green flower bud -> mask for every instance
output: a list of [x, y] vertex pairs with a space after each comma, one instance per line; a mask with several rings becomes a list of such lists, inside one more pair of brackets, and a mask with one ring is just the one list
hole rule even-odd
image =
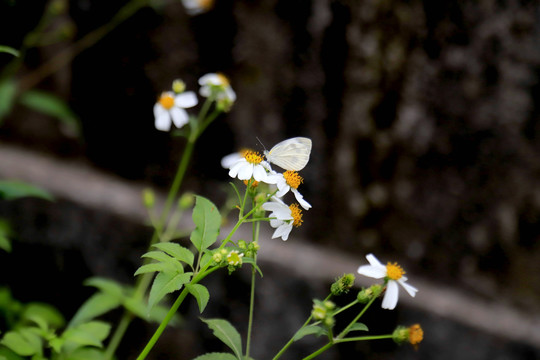
[[183, 210], [191, 208], [193, 206], [195, 202], [195, 198], [193, 194], [194, 193], [185, 193], [179, 198], [178, 203], [178, 207]]
[[175, 79], [172, 84], [172, 88], [175, 93], [177, 94], [181, 93], [185, 91], [186, 87], [185, 83], [181, 80], [179, 79]]
[[239, 240], [238, 242], [238, 246], [239, 248], [244, 250], [248, 248], [248, 246], [245, 240]]
[[403, 326], [398, 326], [394, 331], [392, 334], [392, 338], [397, 344], [401, 344], [408, 341], [409, 337], [409, 329]]
[[143, 199], [143, 203], [145, 207], [149, 208], [153, 208], [155, 204], [155, 195], [152, 189], [148, 188], [146, 188], [145, 190], [144, 188], [142, 195]]
[[213, 254], [212, 259], [216, 264], [222, 263], [221, 262], [223, 259], [223, 255], [221, 253], [217, 252]]
[[331, 293], [335, 296], [339, 296], [339, 295], [347, 293], [350, 289], [354, 285], [355, 277], [354, 275], [349, 273], [350, 274], [345, 274], [336, 280], [331, 286]]
[[313, 306], [312, 313], [311, 313], [313, 318], [316, 320], [321, 320], [325, 319], [327, 312], [326, 308], [323, 306], [319, 304], [314, 304]]

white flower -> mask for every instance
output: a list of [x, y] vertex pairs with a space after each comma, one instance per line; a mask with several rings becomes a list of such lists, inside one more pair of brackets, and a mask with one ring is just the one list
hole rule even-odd
[[214, 0], [182, 0], [182, 2], [188, 14], [194, 16], [192, 15], [197, 15], [208, 11], [213, 8], [214, 4]]
[[189, 117], [187, 113], [184, 109], [197, 105], [198, 101], [194, 92], [189, 91], [178, 94], [170, 91], [162, 93], [159, 99], [153, 109], [155, 120], [155, 128], [162, 131], [169, 131], [171, 127], [171, 122], [173, 122], [177, 128], [180, 128], [188, 122]]
[[297, 204], [293, 204], [288, 206], [278, 198], [274, 197], [273, 196], [272, 201], [267, 202], [262, 205], [263, 209], [271, 212], [269, 216], [271, 226], [276, 229], [271, 237], [274, 238], [281, 237], [283, 241], [287, 240], [293, 226], [299, 227], [302, 222], [302, 214]]
[[253, 177], [256, 181], [262, 182], [267, 182], [267, 171], [264, 165], [265, 161], [264, 161], [262, 156], [258, 153], [253, 151], [246, 151], [244, 155], [230, 165], [229, 169], [229, 175], [233, 178], [237, 177], [241, 180], [248, 180]]
[[386, 266], [380, 263], [376, 257], [372, 254], [368, 254], [366, 258], [371, 265], [363, 265], [358, 268], [358, 273], [365, 276], [378, 279], [384, 278], [387, 286], [385, 294], [382, 303], [382, 308], [391, 310], [395, 308], [398, 300], [398, 282], [413, 298], [418, 290], [413, 286], [406, 284], [407, 278], [402, 275], [405, 273], [401, 267], [395, 263], [388, 263]]
[[268, 182], [274, 184], [278, 187], [278, 191], [275, 196], [282, 197], [290, 190], [294, 195], [299, 204], [306, 210], [308, 210], [312, 207], [303, 197], [297, 189], [299, 185], [303, 182], [303, 178], [295, 171], [288, 170], [283, 173], [278, 173], [274, 171], [267, 177], [269, 178]]
[[236, 99], [236, 94], [230, 85], [228, 78], [224, 75], [220, 73], [210, 73], [203, 76], [199, 79], [199, 85], [201, 85], [200, 91], [200, 95], [204, 97], [209, 97], [213, 93], [215, 94], [218, 101], [224, 102], [228, 104], [232, 104]]

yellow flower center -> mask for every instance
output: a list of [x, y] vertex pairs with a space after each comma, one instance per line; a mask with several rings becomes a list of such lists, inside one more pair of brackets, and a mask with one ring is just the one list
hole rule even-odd
[[288, 170], [283, 173], [283, 175], [287, 183], [291, 188], [296, 189], [297, 189], [300, 184], [303, 183], [303, 179], [297, 172], [289, 170]]
[[168, 110], [172, 108], [174, 105], [174, 97], [167, 93], [163, 93], [160, 97], [159, 102], [164, 108]]
[[417, 347], [417, 346], [423, 339], [423, 331], [420, 325], [419, 324], [415, 324], [410, 327], [409, 328], [409, 341], [413, 346]]
[[198, 3], [199, 7], [205, 10], [208, 10], [212, 8], [214, 4], [214, 0], [198, 0]]
[[393, 263], [388, 262], [386, 266], [387, 272], [387, 277], [392, 280], [399, 280], [405, 273], [405, 271], [396, 263], [391, 264]]
[[[217, 76], [221, 84], [221, 86], [225, 87], [230, 85], [230, 83], [228, 79], [224, 74], [220, 73], [216, 73]], [[204, 2], [205, 0], [199, 0]], [[210, 1], [211, 3], [212, 2], [214, 1]], [[210, 0], [207, 0], [205, 1], [208, 1]]]
[[257, 152], [248, 150], [248, 151], [245, 152], [244, 156], [246, 160], [250, 163], [255, 164], [259, 164], [263, 159], [263, 157]]
[[293, 225], [296, 227], [302, 226], [301, 225], [303, 221], [302, 218], [302, 210], [300, 209], [298, 204], [293, 204], [289, 206], [289, 207], [291, 211], [291, 215], [293, 218]]
[[238, 251], [232, 251], [228, 254], [227, 259], [227, 261], [229, 265], [234, 265], [234, 266], [242, 264], [242, 259], [243, 253], [242, 256], [240, 256]]

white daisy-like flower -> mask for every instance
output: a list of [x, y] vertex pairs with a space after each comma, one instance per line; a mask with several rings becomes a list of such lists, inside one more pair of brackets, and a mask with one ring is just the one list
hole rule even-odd
[[291, 191], [294, 195], [299, 204], [306, 210], [308, 210], [312, 207], [303, 197], [298, 190], [299, 185], [303, 182], [303, 179], [296, 171], [288, 170], [283, 173], [278, 173], [274, 171], [269, 176], [269, 182], [274, 183], [278, 187], [278, 191], [275, 196], [282, 197], [288, 192]]
[[214, 5], [214, 0], [182, 0], [183, 5], [185, 8], [188, 14], [192, 16], [200, 14], [208, 11], [212, 9]]
[[253, 177], [256, 181], [263, 182], [267, 182], [267, 171], [264, 165], [264, 161], [263, 157], [258, 152], [252, 151], [246, 151], [243, 156], [230, 165], [229, 169], [229, 175], [233, 178], [237, 178], [241, 180], [248, 180]]
[[370, 265], [363, 265], [358, 268], [358, 273], [365, 276], [377, 279], [384, 278], [386, 285], [386, 291], [382, 303], [382, 308], [391, 310], [394, 309], [398, 301], [399, 284], [407, 291], [410, 296], [414, 297], [418, 289], [406, 283], [407, 279], [404, 275], [405, 271], [396, 263], [389, 263], [385, 266], [372, 254], [368, 254], [366, 257]]
[[238, 151], [239, 152], [232, 153], [223, 157], [221, 160], [221, 166], [226, 169], [230, 169], [238, 160], [240, 160], [245, 157], [245, 156], [249, 151], [253, 151], [253, 150], [245, 148]]
[[288, 238], [290, 233], [294, 227], [299, 227], [302, 223], [302, 212], [297, 203], [288, 206], [282, 201], [279, 198], [273, 197], [271, 201], [267, 202], [262, 205], [263, 209], [271, 212], [269, 216], [271, 226], [276, 229], [271, 237], [274, 238], [281, 237], [285, 242]]
[[172, 123], [178, 128], [183, 127], [188, 121], [189, 117], [187, 113], [184, 109], [192, 107], [197, 105], [198, 101], [195, 93], [191, 91], [184, 92], [179, 94], [169, 91], [162, 93], [160, 97], [154, 106], [153, 110], [155, 119], [155, 128], [161, 131], [169, 131]]
[[200, 78], [198, 82], [201, 86], [200, 91], [200, 95], [204, 97], [208, 97], [214, 93], [218, 101], [226, 102], [228, 104], [232, 104], [236, 99], [236, 94], [230, 85], [230, 83], [227, 77], [221, 73], [208, 73]]

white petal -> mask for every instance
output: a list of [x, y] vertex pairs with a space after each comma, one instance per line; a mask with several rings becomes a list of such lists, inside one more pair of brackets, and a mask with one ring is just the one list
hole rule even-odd
[[234, 102], [236, 99], [236, 94], [233, 89], [229, 86], [228, 85], [225, 89], [225, 93], [227, 98], [231, 101]]
[[228, 169], [232, 167], [237, 161], [242, 159], [243, 158], [240, 153], [233, 153], [228, 155], [227, 155], [221, 159], [221, 166], [224, 168]]
[[266, 181], [267, 175], [265, 168], [260, 165], [254, 165], [253, 172], [253, 178], [257, 181], [262, 182], [260, 181], [264, 182]]
[[164, 131], [169, 131], [171, 127], [171, 119], [169, 113], [166, 111], [160, 111], [165, 109], [161, 108], [161, 110], [155, 111], [155, 126], [157, 130]]
[[391, 310], [394, 309], [398, 301], [398, 286], [396, 282], [396, 281], [391, 280], [387, 282], [387, 287], [382, 303], [382, 308]]
[[215, 73], [210, 73], [203, 75], [198, 81], [200, 86], [201, 85], [206, 85], [210, 84], [217, 85], [221, 84], [221, 83], [217, 74]]
[[374, 266], [384, 267], [384, 265], [378, 261], [378, 260], [374, 255], [370, 253], [371, 254], [366, 255], [366, 258], [371, 265]]
[[377, 279], [384, 278], [386, 275], [386, 269], [381, 269], [380, 267], [369, 265], [363, 265], [358, 268], [357, 272], [361, 275]]
[[208, 86], [204, 86], [200, 88], [199, 93], [202, 96], [207, 98], [211, 95], [211, 91], [209, 87]]
[[238, 175], [238, 179], [243, 180], [250, 180], [253, 174], [253, 168], [254, 168], [253, 164], [246, 162], [239, 170]]
[[182, 108], [189, 108], [197, 105], [198, 101], [197, 97], [193, 91], [187, 91], [185, 92], [180, 94], [175, 97], [175, 105]]
[[283, 240], [286, 241], [292, 229], [292, 225], [286, 224], [283, 225], [277, 228], [272, 237], [273, 238], [278, 237], [282, 237]]
[[229, 172], [229, 176], [233, 178], [236, 178], [240, 169], [244, 166], [246, 162], [245, 159], [242, 158], [232, 165]]
[[295, 197], [297, 201], [305, 210], [309, 210], [312, 206], [306, 201], [304, 200], [302, 195], [301, 195], [297, 189], [291, 189], [291, 190], [295, 196]]
[[415, 297], [415, 295], [418, 290], [418, 289], [406, 283], [402, 277], [401, 279], [397, 280], [408, 293], [411, 297]]
[[188, 115], [186, 111], [180, 108], [176, 107], [175, 107], [170, 110], [170, 114], [174, 123], [177, 128], [180, 128], [184, 126], [188, 121]]

